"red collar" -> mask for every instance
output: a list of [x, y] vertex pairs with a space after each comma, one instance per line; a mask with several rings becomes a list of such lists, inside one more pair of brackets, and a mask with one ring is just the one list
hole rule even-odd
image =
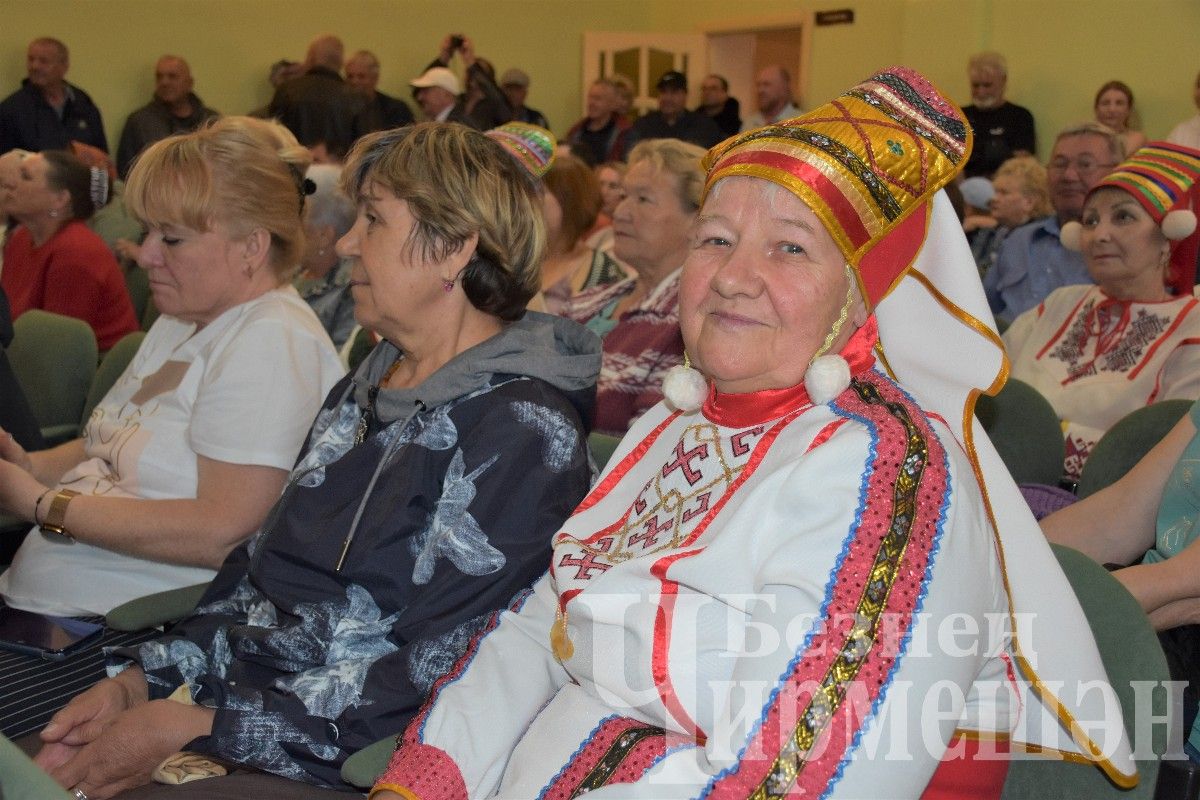
[[[767, 389], [745, 393], [718, 393], [710, 383], [708, 396], [701, 409], [704, 416], [711, 421], [724, 427], [745, 428], [780, 417], [811, 403], [805, 386], [802, 382], [794, 386], [778, 389]], [[852, 377], [856, 377], [871, 368], [875, 361], [873, 350], [878, 340], [878, 332], [876, 320], [872, 314], [864, 326], [852, 335], [840, 354], [849, 364]]]

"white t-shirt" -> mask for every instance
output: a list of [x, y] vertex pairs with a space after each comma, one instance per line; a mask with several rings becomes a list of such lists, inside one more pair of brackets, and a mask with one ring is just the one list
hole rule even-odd
[[1200, 114], [1199, 114], [1178, 124], [1169, 134], [1166, 141], [1200, 150]]
[[[59, 486], [98, 496], [162, 499], [195, 498], [197, 489], [197, 455], [223, 462], [290, 469], [324, 397], [344, 371], [327, 335], [315, 315], [290, 285], [228, 310], [198, 332], [194, 325], [165, 315], [155, 322], [128, 368], [93, 412], [84, 432], [86, 459], [64, 475]], [[210, 580], [215, 573], [209, 569], [159, 563], [79, 543], [66, 544], [46, 539], [35, 527], [20, 548], [10, 568], [0, 578], [0, 592], [9, 606], [59, 615], [102, 614], [123, 603], [148, 594]]]

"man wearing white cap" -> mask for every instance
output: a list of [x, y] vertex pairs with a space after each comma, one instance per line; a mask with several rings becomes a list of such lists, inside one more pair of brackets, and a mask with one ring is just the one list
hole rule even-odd
[[546, 118], [540, 111], [525, 106], [525, 101], [527, 97], [531, 78], [524, 71], [516, 68], [511, 68], [504, 72], [499, 83], [514, 113], [513, 121], [517, 121], [535, 125], [549, 129], [550, 126]]
[[428, 119], [432, 121], [455, 121], [469, 124], [465, 115], [457, 105], [460, 86], [457, 76], [446, 67], [432, 67], [409, 84], [415, 89], [415, 99]]

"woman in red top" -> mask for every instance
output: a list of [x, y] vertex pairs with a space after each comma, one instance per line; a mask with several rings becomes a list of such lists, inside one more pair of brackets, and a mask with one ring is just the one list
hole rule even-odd
[[75, 156], [63, 151], [47, 151], [23, 159], [16, 183], [6, 190], [5, 204], [11, 217], [22, 224], [11, 236], [4, 249], [2, 284], [11, 302], [14, 319], [32, 307], [81, 319], [93, 327], [100, 351], [108, 350], [125, 335], [139, 328], [118, 263], [104, 242], [84, 224], [107, 194], [106, 176], [97, 170], [89, 170]]

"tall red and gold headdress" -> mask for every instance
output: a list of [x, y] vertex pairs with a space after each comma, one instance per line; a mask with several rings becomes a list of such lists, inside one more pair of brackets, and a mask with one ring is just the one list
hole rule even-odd
[[[921, 247], [930, 200], [959, 172], [970, 154], [973, 137], [962, 111], [916, 71], [899, 66], [877, 74], [836, 99], [797, 118], [739, 134], [712, 149], [703, 163], [707, 173], [705, 193], [723, 177], [748, 176], [769, 180], [791, 190], [817, 214], [857, 274], [863, 296], [873, 309], [895, 284]], [[887, 248], [878, 247], [886, 238]]]

